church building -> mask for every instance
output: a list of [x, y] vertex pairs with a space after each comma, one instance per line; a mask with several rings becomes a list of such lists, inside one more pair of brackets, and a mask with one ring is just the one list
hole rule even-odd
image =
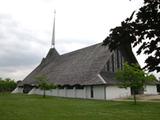
[[[30, 94], [38, 94], [42, 95], [43, 91], [37, 88], [37, 81], [35, 77], [42, 74], [47, 76], [49, 82], [59, 86], [55, 89], [49, 90], [46, 94], [51, 96], [70, 97], [75, 98], [98, 99], [102, 99], [107, 100], [126, 97], [131, 95], [131, 89], [129, 88], [125, 89], [118, 86], [119, 82], [115, 78], [115, 73], [118, 69], [122, 69], [124, 61], [133, 61], [137, 62], [132, 52], [129, 53], [125, 48], [121, 48], [111, 52], [108, 47], [102, 46], [102, 42], [85, 48], [61, 55], [57, 52], [55, 48], [51, 48], [47, 54], [46, 58], [43, 58], [41, 63], [28, 75], [16, 89], [17, 92], [24, 92]], [[156, 85], [147, 85], [145, 92], [147, 94], [157, 94]]]
[[[38, 88], [38, 84], [35, 78], [40, 75], [46, 75], [49, 82], [54, 84], [58, 86], [57, 88], [47, 91], [46, 94], [51, 96], [70, 97], [75, 98], [94, 99], [98, 99], [109, 100], [113, 99], [126, 97], [131, 96], [131, 88], [124, 89], [126, 88], [119, 88], [119, 82], [115, 78], [115, 73], [118, 69], [122, 69], [125, 61], [134, 63], [138, 63], [134, 55], [133, 54], [131, 49], [123, 47], [119, 47], [117, 50], [111, 51], [107, 46], [103, 46], [102, 43], [97, 44], [86, 47], [72, 52], [60, 55], [57, 51], [54, 46], [54, 41], [55, 37], [54, 33], [55, 27], [55, 19], [54, 21], [52, 44], [53, 45], [49, 51], [46, 57], [42, 59], [41, 63], [21, 82], [13, 92], [14, 93], [18, 93], [37, 94], [42, 95], [43, 91]], [[145, 94], [157, 94], [156, 85], [152, 84], [146, 86]]]

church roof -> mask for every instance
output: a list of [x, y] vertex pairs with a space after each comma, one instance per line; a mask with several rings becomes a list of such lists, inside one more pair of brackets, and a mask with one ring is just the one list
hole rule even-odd
[[107, 46], [102, 46], [100, 42], [99, 44], [94, 45], [78, 50], [66, 54], [60, 55], [59, 55], [56, 50], [57, 49], [51, 48], [48, 54], [36, 68], [23, 80], [23, 84], [36, 84], [36, 82], [35, 77], [39, 75], [43, 74], [47, 75], [49, 82], [60, 85], [77, 85], [75, 84], [83, 85], [87, 85], [104, 84], [104, 81], [99, 78], [98, 76], [103, 68], [107, 60], [111, 55], [111, 53]]
[[59, 85], [91, 85], [110, 84], [116, 84], [117, 82], [114, 78], [114, 73], [106, 72], [102, 72], [102, 70], [107, 61], [109, 60], [112, 54], [112, 53], [107, 46], [102, 46], [102, 43], [100, 43], [68, 53], [61, 55], [59, 55], [55, 48], [50, 49], [48, 54], [36, 68], [24, 79], [22, 83], [25, 84], [32, 84], [36, 85], [38, 83], [35, 79], [36, 76], [42, 75], [46, 75], [50, 83], [53, 83]]

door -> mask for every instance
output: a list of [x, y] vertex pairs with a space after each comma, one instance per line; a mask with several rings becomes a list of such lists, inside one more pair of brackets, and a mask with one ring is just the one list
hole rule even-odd
[[94, 96], [93, 86], [91, 86], [91, 98], [95, 97]]

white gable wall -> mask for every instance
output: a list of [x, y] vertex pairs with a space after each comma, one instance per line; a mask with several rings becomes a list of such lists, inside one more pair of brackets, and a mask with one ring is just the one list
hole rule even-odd
[[154, 94], [152, 95], [158, 94], [156, 85], [146, 85], [145, 88], [144, 94]]
[[101, 99], [105, 100], [105, 90], [106, 86], [100, 85], [102, 86], [93, 86], [93, 90], [94, 94], [93, 95], [93, 99]]
[[106, 89], [106, 100], [110, 100], [118, 98], [122, 98], [126, 97], [131, 96], [131, 92], [130, 88], [124, 89], [126, 88], [120, 88], [117, 86], [107, 86]]

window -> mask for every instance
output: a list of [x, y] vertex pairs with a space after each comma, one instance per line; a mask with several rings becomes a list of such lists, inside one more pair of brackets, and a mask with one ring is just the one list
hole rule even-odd
[[95, 97], [94, 96], [93, 86], [91, 86], [91, 98]]
[[117, 49], [117, 68], [119, 69], [120, 68], [120, 64], [119, 55], [119, 51]]
[[73, 86], [66, 86], [67, 89], [73, 89]]
[[121, 54], [120, 56], [121, 60], [120, 64], [121, 66], [121, 70], [123, 67], [123, 58]]
[[84, 86], [81, 85], [77, 85], [76, 87], [75, 85], [76, 89], [84, 89]]
[[114, 66], [114, 54], [112, 54], [112, 71], [114, 72], [115, 71]]
[[109, 60], [107, 63], [107, 71], [110, 71], [110, 64], [109, 66], [110, 62]]
[[59, 84], [58, 88], [60, 89], [64, 89], [64, 86], [60, 86]]

